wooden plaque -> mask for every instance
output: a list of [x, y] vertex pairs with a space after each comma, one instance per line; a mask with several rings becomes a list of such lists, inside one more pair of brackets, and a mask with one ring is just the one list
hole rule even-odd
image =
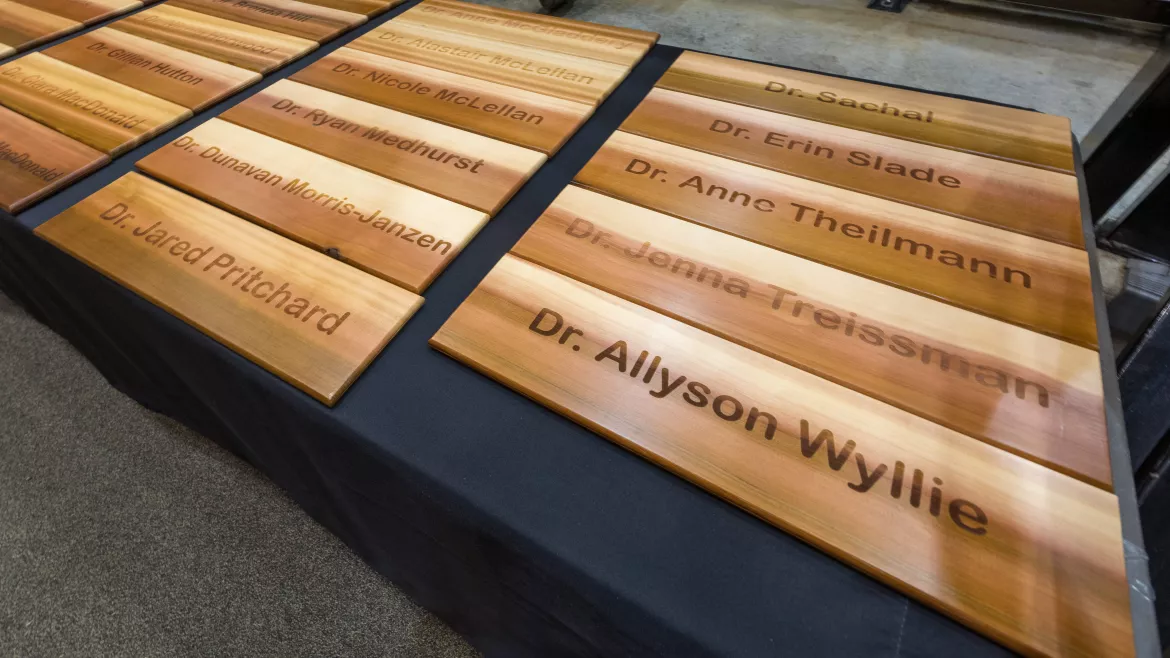
[[125, 32], [104, 27], [75, 37], [42, 52], [48, 56], [195, 111], [202, 109], [260, 80], [262, 76], [257, 73]]
[[221, 115], [224, 119], [380, 175], [400, 181], [465, 205], [494, 214], [545, 161], [544, 154], [288, 80], [281, 80]]
[[405, 0], [307, 0], [316, 5], [364, 15], [368, 17], [379, 14], [402, 3]]
[[0, 0], [0, 43], [8, 46], [15, 50], [23, 50], [80, 29], [81, 23], [46, 11], [7, 0]]
[[1117, 499], [1112, 494], [687, 325], [512, 256], [506, 256], [434, 336], [431, 344], [625, 447], [1021, 652], [1054, 655], [1131, 656], [1134, 650]]
[[109, 160], [104, 154], [7, 109], [0, 108], [0, 208], [10, 213], [15, 213], [57, 189], [105, 165]]
[[366, 21], [366, 16], [294, 0], [168, 0], [168, 5], [211, 15], [221, 18], [318, 42], [326, 41]]
[[1077, 180], [1074, 176], [893, 138], [659, 88], [655, 88], [623, 124], [623, 130], [853, 190], [946, 213], [1071, 246], [1082, 247], [1083, 239]]
[[0, 66], [0, 103], [110, 155], [116, 155], [129, 149], [191, 116], [191, 112], [185, 108], [38, 53], [31, 53]]
[[1066, 172], [1073, 173], [1071, 125], [1067, 118], [873, 84], [688, 51], [683, 53], [658, 82], [659, 87], [759, 108], [842, 126]]
[[770, 246], [967, 308], [1096, 350], [1097, 344], [1087, 252], [1083, 250], [890, 201], [623, 132], [616, 132], [579, 173], [575, 180], [603, 192]]
[[419, 294], [488, 220], [486, 214], [218, 119], [212, 119], [137, 163], [140, 170], [319, 250], [333, 250], [340, 259]]
[[13, 0], [17, 3], [65, 18], [74, 21], [87, 24], [107, 19], [143, 6], [141, 0]]
[[567, 188], [512, 251], [519, 256], [874, 397], [1106, 489], [1112, 489], [1099, 359], [1095, 352], [911, 293], [576, 187]]
[[348, 44], [352, 48], [491, 81], [565, 99], [593, 105], [600, 103], [625, 76], [628, 69], [623, 65], [548, 51], [507, 42], [438, 30], [393, 20], [374, 29]]
[[593, 112], [592, 106], [352, 49], [341, 48], [293, 75], [291, 79], [348, 96], [399, 110], [547, 153], [554, 153]]
[[420, 305], [422, 298], [140, 175], [131, 172], [36, 229], [38, 235], [326, 404], [332, 405]]
[[314, 41], [259, 28], [172, 6], [168, 3], [155, 6], [112, 23], [109, 27], [261, 73], [266, 73], [315, 49], [317, 45]]
[[411, 23], [427, 27], [492, 39], [511, 42], [542, 49], [621, 64], [631, 67], [638, 62], [657, 41], [660, 36], [656, 33], [486, 6], [472, 3], [447, 0], [426, 0], [393, 19], [398, 23]]

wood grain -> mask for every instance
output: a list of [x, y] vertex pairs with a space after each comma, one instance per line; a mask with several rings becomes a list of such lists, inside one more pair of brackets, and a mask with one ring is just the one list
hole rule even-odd
[[0, 58], [5, 58], [15, 53], [16, 52], [15, 48], [2, 43], [0, 43]]
[[577, 182], [640, 205], [674, 215], [763, 244], [967, 308], [1096, 350], [1097, 341], [1087, 252], [1078, 249], [812, 181], [623, 132], [616, 132], [577, 175]]
[[0, 66], [0, 103], [63, 133], [110, 155], [120, 154], [190, 116], [191, 112], [185, 108], [83, 70], [38, 53], [31, 53]]
[[1105, 489], [1112, 489], [1099, 359], [1095, 352], [678, 219], [576, 187], [568, 187], [512, 250], [519, 256], [781, 360]]
[[607, 61], [633, 67], [657, 41], [660, 35], [655, 33], [469, 3], [439, 0], [426, 0], [393, 19], [398, 23], [410, 23], [432, 28], [514, 43], [557, 52]]
[[39, 199], [108, 163], [108, 159], [104, 154], [7, 109], [0, 108], [0, 208], [10, 213], [16, 213]]
[[281, 80], [221, 115], [223, 119], [471, 207], [494, 214], [544, 162], [546, 157], [541, 153], [288, 80]]
[[360, 50], [578, 102], [597, 105], [610, 93], [629, 71], [627, 66], [463, 34], [458, 34], [393, 20], [372, 30], [347, 45]]
[[293, 0], [168, 0], [168, 5], [198, 12], [249, 25], [315, 41], [319, 43], [326, 41], [367, 21], [364, 15]]
[[257, 72], [266, 73], [314, 50], [318, 46], [314, 41], [259, 28], [172, 6], [168, 3], [155, 6], [112, 23], [109, 27], [126, 32]]
[[656, 87], [622, 125], [623, 130], [864, 193], [938, 211], [1071, 246], [1084, 246], [1077, 181], [1074, 176], [921, 144], [667, 90]]
[[39, 44], [75, 31], [83, 27], [80, 22], [66, 18], [32, 7], [7, 0], [0, 0], [0, 43], [8, 46], [17, 51], [25, 50]]
[[193, 110], [198, 111], [260, 80], [261, 74], [124, 32], [104, 27], [75, 37], [43, 51], [45, 55]]
[[431, 339], [434, 346], [629, 449], [1021, 652], [1056, 656], [1132, 656], [1134, 648], [1117, 499], [1109, 493], [601, 291], [507, 255]]
[[683, 53], [656, 84], [660, 87], [871, 132], [1071, 173], [1073, 169], [1071, 125], [1067, 118], [868, 83], [688, 51]]
[[36, 229], [36, 234], [326, 404], [332, 405], [420, 305], [422, 298], [142, 176], [131, 172]]
[[13, 0], [17, 3], [65, 18], [85, 24], [89, 24], [110, 18], [144, 6], [140, 0]]
[[137, 163], [138, 168], [179, 188], [319, 250], [332, 250], [340, 259], [419, 294], [489, 219], [486, 214], [218, 119], [212, 119]]
[[291, 76], [294, 80], [344, 95], [405, 112], [551, 154], [555, 152], [593, 112], [592, 106], [545, 95], [348, 48], [340, 48]]
[[303, 0], [311, 4], [364, 15], [368, 17], [379, 14], [404, 2], [406, 0]]

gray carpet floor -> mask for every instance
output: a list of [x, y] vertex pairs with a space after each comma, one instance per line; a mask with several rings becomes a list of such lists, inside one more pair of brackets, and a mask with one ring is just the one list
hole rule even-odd
[[477, 655], [463, 640], [359, 560], [346, 546], [305, 514], [284, 493], [245, 462], [167, 418], [152, 413], [111, 388], [101, 375], [69, 344], [30, 317], [6, 297], [0, 296], [0, 561], [0, 656], [26, 657], [167, 656], [382, 656], [462, 658]]

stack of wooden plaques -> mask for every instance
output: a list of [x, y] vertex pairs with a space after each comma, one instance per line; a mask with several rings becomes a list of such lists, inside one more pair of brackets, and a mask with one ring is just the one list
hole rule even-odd
[[0, 0], [0, 58], [5, 57], [77, 31], [88, 25], [117, 16], [153, 3], [159, 0]]
[[[430, 52], [475, 52], [523, 65], [484, 63], [485, 69], [459, 73], [461, 59], [433, 62], [452, 72], [346, 47], [306, 68], [291, 80], [279, 81], [137, 162], [144, 175], [131, 173], [38, 228], [38, 234], [330, 405], [334, 402], [421, 303], [419, 295], [622, 78], [654, 42], [657, 35], [437, 0], [428, 0], [354, 42], [362, 48], [400, 30], [426, 29], [432, 42], [453, 44]], [[173, 0], [154, 9], [191, 14], [204, 0]], [[589, 56], [596, 48], [604, 58], [610, 49], [620, 53], [621, 65]], [[514, 143], [506, 135], [528, 135], [542, 148]], [[599, 72], [588, 80], [569, 76], [575, 70]], [[533, 92], [538, 74], [552, 80]]]
[[[0, 110], [0, 208], [14, 213], [216, 102], [260, 80], [261, 75], [306, 54], [343, 31], [365, 23], [368, 14], [390, 8], [403, 0], [259, 0], [228, 4], [220, 0], [169, 0], [37, 53], [32, 53], [0, 65], [0, 104], [14, 111]], [[143, 6], [138, 0], [50, 0], [43, 9], [93, 21]], [[6, 4], [23, 13], [23, 6], [0, 0], [0, 24]], [[355, 10], [346, 11], [332, 7], [340, 4]]]
[[1130, 655], [1134, 650], [1118, 503], [1112, 492], [1094, 307], [1067, 119], [686, 52], [562, 194], [433, 338], [432, 345], [827, 552], [911, 594], [1017, 650], [1048, 655]]

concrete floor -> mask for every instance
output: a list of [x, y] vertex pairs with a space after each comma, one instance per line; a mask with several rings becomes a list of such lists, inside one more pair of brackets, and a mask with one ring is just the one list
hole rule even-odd
[[[432, 656], [450, 658], [476, 655], [465, 642], [376, 574], [253, 469], [201, 437], [138, 406], [112, 389], [70, 346], [0, 296], [0, 656]], [[913, 4], [900, 16], [863, 9], [865, 0], [579, 0], [566, 16], [662, 32], [664, 43], [894, 83], [987, 98], [1071, 116], [1076, 133], [1083, 135], [1154, 49], [1154, 37], [1045, 18], [1020, 18], [943, 4]], [[535, 10], [538, 0], [489, 0], [487, 4]]]

